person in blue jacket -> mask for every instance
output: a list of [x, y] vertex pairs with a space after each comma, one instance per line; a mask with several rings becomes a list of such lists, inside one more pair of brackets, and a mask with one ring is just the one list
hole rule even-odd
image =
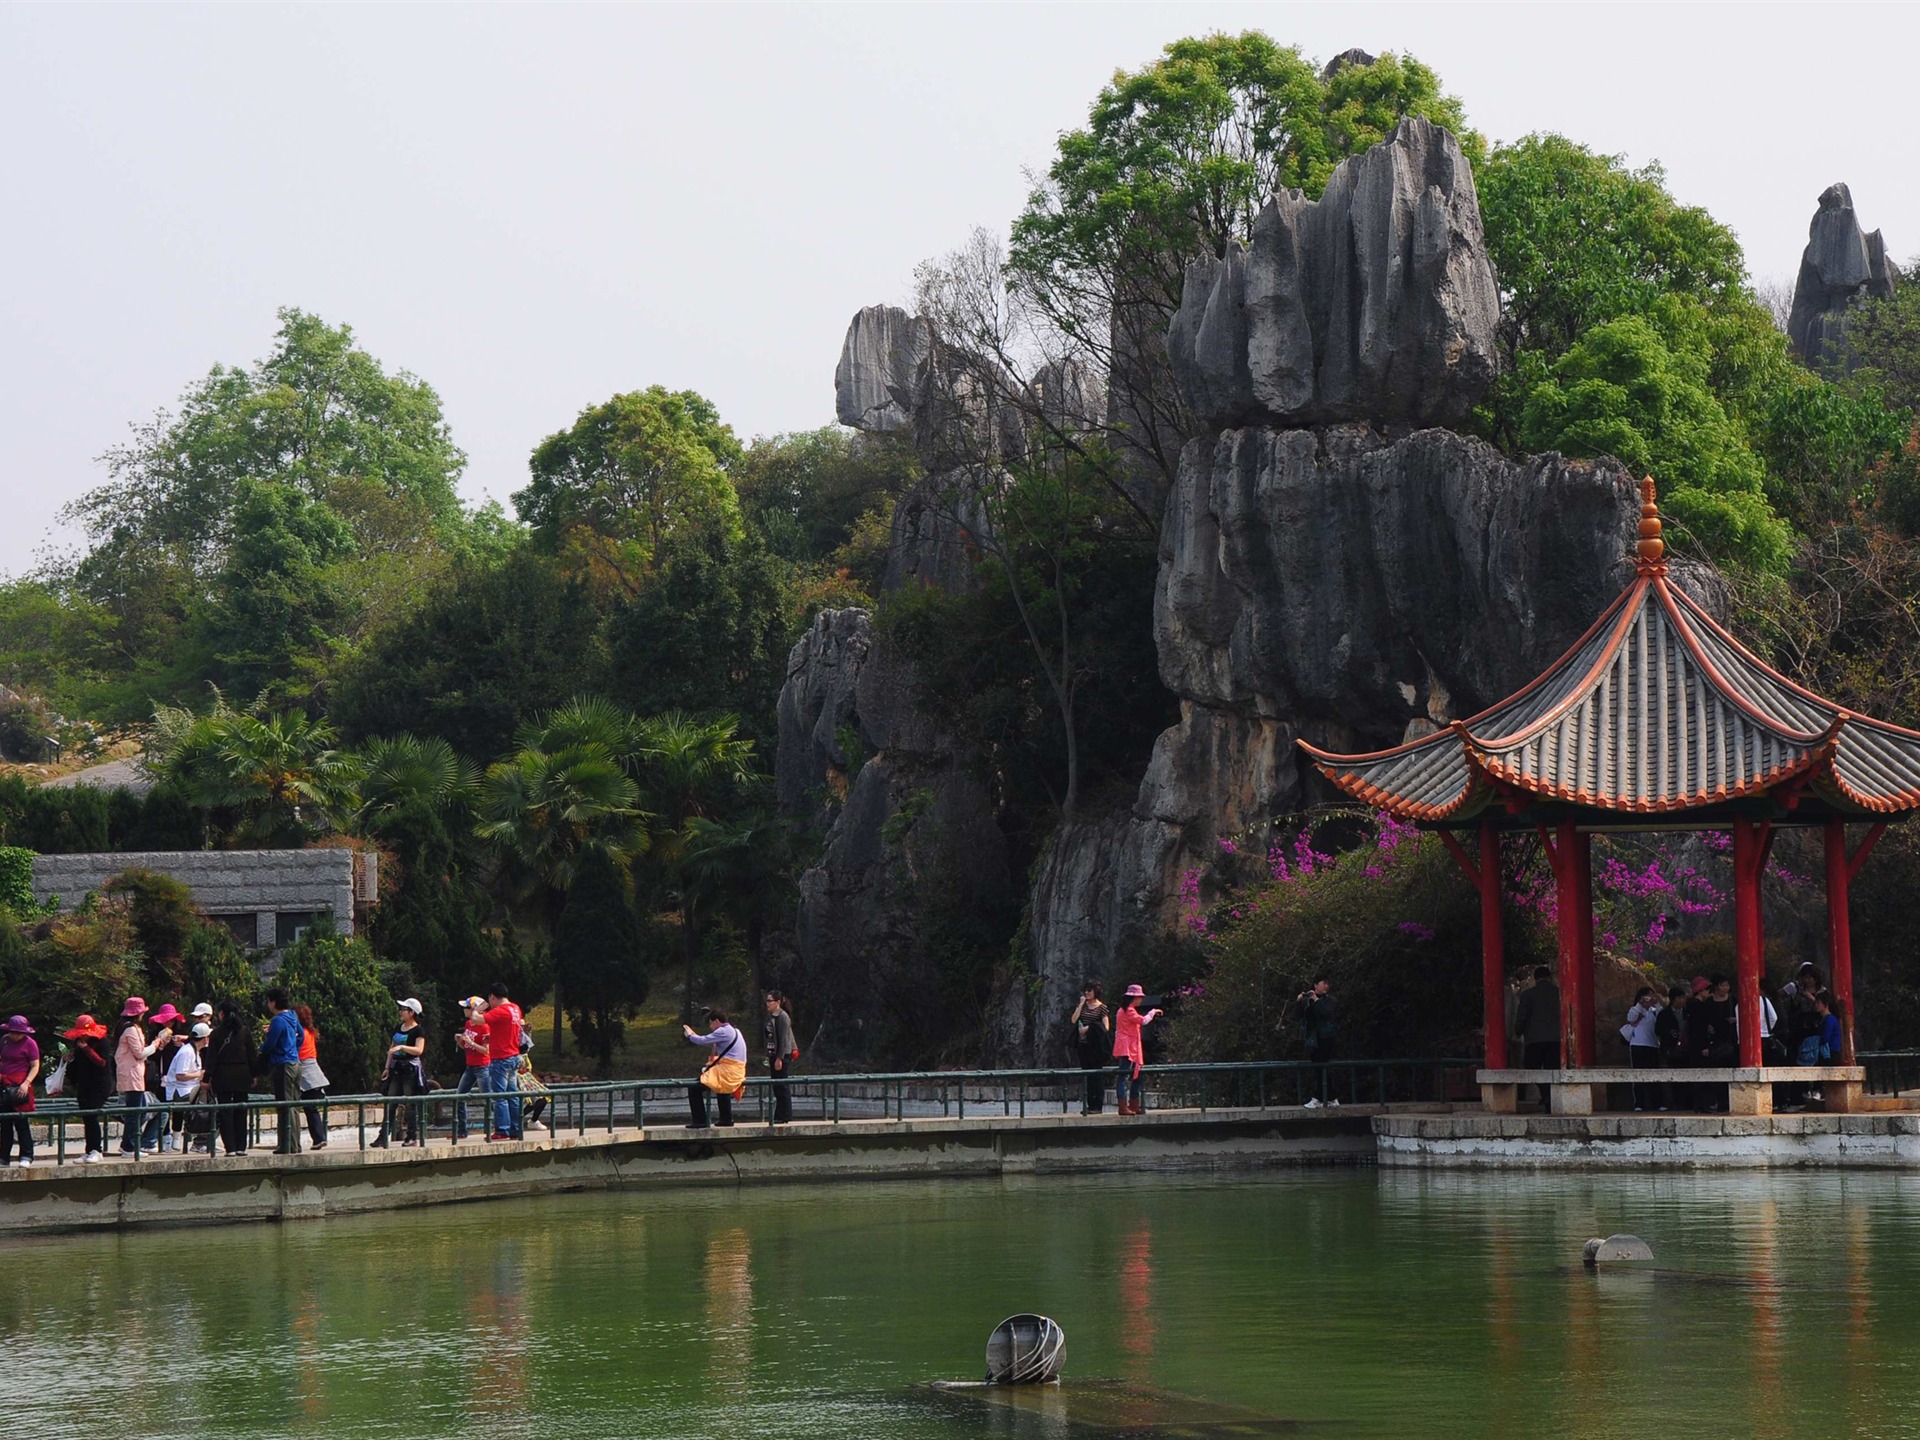
[[298, 1154], [301, 1149], [297, 1113], [301, 1090], [300, 1081], [301, 1063], [299, 1053], [304, 1033], [285, 989], [277, 987], [268, 991], [266, 997], [272, 1016], [254, 1067], [255, 1074], [264, 1072], [268, 1076], [275, 1099], [295, 1101], [279, 1112], [277, 1154]]

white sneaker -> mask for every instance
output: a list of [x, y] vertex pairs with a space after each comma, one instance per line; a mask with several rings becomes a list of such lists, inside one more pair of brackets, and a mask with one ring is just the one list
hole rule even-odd
[[525, 1128], [531, 1131], [537, 1131], [546, 1132], [549, 1128], [542, 1122], [536, 1121], [528, 1124]]
[[35, 1162], [32, 1157], [27, 1157], [13, 1162], [14, 1168], [31, 1168]]
[[88, 1151], [82, 1158], [82, 1163], [101, 1163], [104, 1159], [103, 1153], [96, 1151]]
[[1311, 1097], [1305, 1103], [1304, 1108], [1321, 1108], [1321, 1101], [1316, 1097]]
[[1338, 1108], [1341, 1102], [1336, 1098], [1328, 1102], [1329, 1107]]

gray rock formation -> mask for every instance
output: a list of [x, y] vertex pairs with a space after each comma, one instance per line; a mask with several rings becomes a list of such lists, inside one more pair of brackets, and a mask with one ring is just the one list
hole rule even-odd
[[[1183, 929], [1182, 875], [1246, 863], [1223, 857], [1218, 839], [1308, 804], [1317, 794], [1294, 740], [1359, 750], [1383, 747], [1493, 703], [1533, 677], [1579, 636], [1627, 579], [1638, 511], [1634, 478], [1615, 461], [1569, 461], [1553, 454], [1512, 462], [1482, 442], [1432, 429], [1392, 441], [1363, 425], [1309, 431], [1248, 428], [1189, 442], [1164, 519], [1154, 621], [1162, 680], [1182, 697], [1182, 722], [1161, 734], [1131, 810], [1062, 827], [1039, 866], [1029, 907], [1026, 986], [997, 1007], [997, 1043], [1006, 1056], [1057, 1062], [1049, 1020], [1065, 1014], [1085, 979], [1102, 979]], [[1711, 604], [1721, 599], [1709, 586], [1692, 584]]]
[[[936, 986], [929, 932], [954, 916], [1011, 913], [1012, 890], [1006, 847], [978, 759], [958, 748], [939, 720], [916, 705], [912, 662], [875, 634], [866, 610], [825, 611], [791, 651], [778, 709], [777, 789], [784, 811], [810, 824], [822, 838], [819, 860], [802, 875], [794, 938], [809, 1004], [823, 1021], [810, 1046], [824, 1057], [873, 1062], [926, 1039], [926, 1017], [912, 1010]], [[993, 478], [991, 461], [1024, 442], [993, 375], [942, 346], [927, 323], [892, 307], [872, 307], [853, 317], [836, 374], [837, 413], [850, 426], [915, 443], [929, 472], [894, 508], [884, 589], [921, 585], [954, 590], [971, 584], [975, 548], [987, 518], [973, 498]], [[1064, 407], [1089, 403], [1084, 376], [1050, 373], [1048, 402]], [[974, 463], [942, 466], [956, 454]]]
[[1835, 184], [1821, 193], [1798, 274], [1788, 324], [1788, 336], [1798, 354], [1811, 366], [1850, 369], [1854, 362], [1846, 337], [1847, 312], [1861, 299], [1890, 297], [1898, 280], [1898, 272], [1888, 260], [1881, 231], [1862, 233], [1847, 185]]
[[1290, 190], [1273, 195], [1256, 219], [1248, 247], [1231, 244], [1225, 257], [1189, 266], [1182, 303], [1166, 337], [1174, 376], [1199, 420], [1209, 428], [1256, 423], [1303, 425], [1360, 420], [1428, 425], [1457, 423], [1478, 402], [1495, 375], [1499, 301], [1469, 165], [1451, 133], [1424, 120], [1403, 120], [1390, 141], [1340, 163], [1318, 202]]
[[830, 794], [844, 795], [850, 773], [858, 767], [860, 740], [856, 719], [857, 685], [872, 643], [870, 617], [862, 608], [821, 611], [807, 634], [792, 647], [777, 707], [776, 793], [783, 812], [798, 817], [820, 806]]
[[859, 311], [850, 324], [835, 375], [836, 413], [840, 423], [869, 433], [892, 434], [912, 431], [932, 345], [931, 326], [898, 307], [875, 305]]

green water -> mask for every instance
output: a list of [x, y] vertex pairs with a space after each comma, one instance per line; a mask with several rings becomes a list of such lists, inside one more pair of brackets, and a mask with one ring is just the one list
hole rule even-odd
[[[1342, 1437], [1920, 1436], [1920, 1179], [1885, 1176], [1550, 1177], [1352, 1172], [1229, 1181], [1169, 1178], [904, 1183], [551, 1197], [344, 1220], [12, 1242], [0, 1250], [0, 1355], [7, 1433], [20, 1435], [430, 1437], [914, 1437], [1095, 1435], [1117, 1409], [1138, 1434], [1278, 1434], [1270, 1423], [1210, 1424], [1201, 1400]], [[1049, 1312], [1066, 1328], [1070, 1377], [1135, 1381], [1176, 1399], [1080, 1387], [1032, 1414], [929, 1391], [926, 1381], [977, 1376], [987, 1331], [1008, 1312]], [[1658, 1274], [1593, 1276], [1577, 1264], [1587, 1236], [1632, 1228], [1656, 1246]]]

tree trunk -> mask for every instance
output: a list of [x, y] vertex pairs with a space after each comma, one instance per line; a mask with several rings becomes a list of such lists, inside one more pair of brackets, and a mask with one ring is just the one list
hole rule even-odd
[[560, 987], [556, 978], [552, 991], [553, 1018], [552, 1041], [552, 1054], [557, 1060], [563, 1052], [563, 1007]]
[[750, 958], [755, 988], [753, 1003], [757, 1007], [763, 1005], [768, 989], [763, 967], [763, 942], [764, 922], [759, 913], [755, 912], [748, 916], [745, 927], [745, 936]]

